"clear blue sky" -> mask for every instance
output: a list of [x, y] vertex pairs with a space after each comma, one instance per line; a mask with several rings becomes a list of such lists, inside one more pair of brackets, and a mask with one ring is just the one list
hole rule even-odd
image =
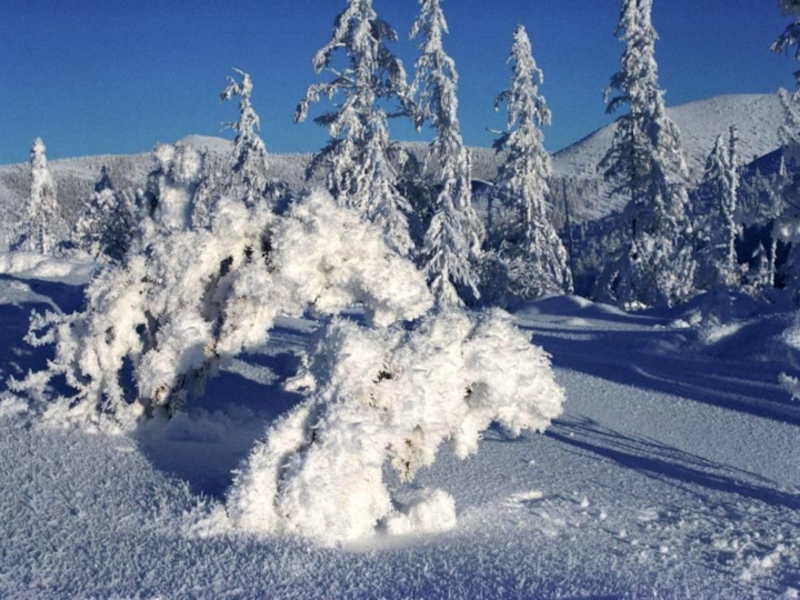
[[[322, 128], [310, 122], [298, 125], [292, 123], [294, 108], [309, 83], [320, 80], [311, 69], [311, 56], [329, 39], [334, 17], [344, 7], [344, 0], [137, 0], [129, 2], [104, 0], [1, 0], [0, 17], [0, 164], [26, 161], [33, 137], [42, 136], [52, 158], [108, 153], [130, 153], [150, 150], [156, 142], [172, 141], [188, 134], [221, 135], [220, 123], [235, 118], [235, 106], [219, 106], [218, 95], [232, 66], [249, 71], [255, 83], [254, 104], [262, 119], [262, 136], [272, 152], [316, 151], [327, 138]], [[553, 151], [573, 142], [610, 120], [604, 113], [602, 90], [617, 67], [624, 45], [613, 37], [620, 1], [616, 0], [446, 0], [443, 5], [452, 31], [445, 41], [447, 51], [455, 58], [460, 76], [460, 115], [464, 137], [469, 145], [489, 146], [493, 137], [486, 128], [503, 128], [504, 116], [493, 112], [493, 96], [506, 87], [511, 72], [506, 62], [514, 26], [521, 22], [529, 31], [535, 56], [546, 76], [542, 90], [553, 112], [553, 126], [545, 130], [546, 146]], [[788, 22], [779, 13], [776, 0], [655, 0], [654, 23], [662, 38], [657, 46], [661, 86], [667, 90], [667, 104], [673, 105], [725, 93], [766, 93], [794, 85], [792, 73], [797, 67], [789, 57], [772, 55], [767, 48]], [[374, 0], [375, 10], [402, 35], [395, 48], [411, 71], [417, 47], [406, 39], [418, 7], [416, 0]], [[419, 139], [408, 126], [392, 125], [397, 139]]]

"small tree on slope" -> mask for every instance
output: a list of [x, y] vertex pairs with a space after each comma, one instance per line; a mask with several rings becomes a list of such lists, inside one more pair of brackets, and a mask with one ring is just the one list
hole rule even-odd
[[626, 103], [630, 111], [617, 119], [613, 144], [598, 166], [612, 184], [613, 193], [626, 196], [629, 200], [618, 220], [616, 230], [610, 240], [612, 249], [596, 284], [595, 297], [632, 305], [673, 304], [691, 295], [695, 264], [687, 239], [690, 227], [685, 208], [687, 201], [685, 182], [686, 171], [680, 134], [675, 124], [666, 116], [662, 90], [658, 86], [654, 48], [657, 37], [651, 21], [652, 0], [624, 0], [616, 33], [626, 44], [621, 70], [612, 77], [606, 96], [610, 113]]
[[55, 183], [48, 167], [45, 152], [46, 148], [41, 138], [36, 137], [33, 142], [29, 161], [31, 180], [27, 215], [22, 226], [23, 238], [20, 245], [20, 249], [45, 254], [52, 254], [60, 240], [66, 239], [66, 227], [59, 213]]
[[508, 108], [508, 130], [497, 139], [494, 145], [497, 152], [507, 150], [507, 156], [500, 168], [495, 184], [496, 193], [514, 216], [503, 231], [499, 258], [507, 272], [507, 288], [501, 294], [508, 298], [528, 299], [547, 293], [572, 292], [572, 280], [566, 251], [547, 215], [546, 197], [549, 192], [548, 181], [552, 172], [551, 158], [543, 145], [543, 136], [539, 126], [550, 124], [551, 114], [543, 97], [538, 94], [537, 80], [541, 82], [543, 76], [532, 55], [530, 41], [524, 27], [519, 24], [514, 33], [514, 41], [509, 59], [513, 72], [510, 88], [498, 95], [495, 101], [496, 110], [504, 101]]
[[412, 117], [418, 129], [427, 121], [437, 132], [429, 147], [425, 162], [425, 193], [432, 215], [424, 240], [420, 259], [437, 302], [444, 306], [457, 306], [463, 304], [458, 290], [468, 292], [476, 299], [479, 295], [475, 268], [484, 234], [483, 227], [472, 206], [471, 195], [471, 168], [469, 154], [463, 143], [457, 113], [458, 102], [456, 95], [458, 77], [453, 59], [443, 50], [442, 37], [449, 31], [439, 0], [420, 0], [420, 13], [410, 32], [411, 40], [421, 35], [420, 55], [415, 65], [416, 74], [408, 96], [417, 100], [412, 106]]
[[738, 287], [742, 280], [743, 273], [737, 259], [735, 243], [742, 227], [735, 221], [739, 182], [736, 128], [731, 126], [727, 143], [719, 135], [711, 153], [706, 161], [704, 179], [701, 188], [707, 197], [706, 210], [698, 231], [704, 245], [700, 252], [699, 259], [697, 285], [700, 289], [710, 289], [716, 286], [729, 287]]
[[[408, 223], [409, 203], [399, 192], [396, 184], [397, 174], [390, 158], [395, 149], [390, 142], [386, 114], [379, 102], [405, 96], [407, 85], [403, 63], [393, 55], [385, 43], [397, 40], [397, 34], [387, 23], [379, 18], [372, 7], [372, 0], [348, 0], [346, 9], [336, 17], [332, 39], [314, 56], [313, 65], [316, 74], [328, 69], [334, 76], [331, 82], [311, 85], [297, 108], [295, 120], [299, 122], [307, 118], [309, 105], [325, 97], [331, 99], [339, 95], [342, 99], [335, 111], [324, 113], [314, 121], [329, 128], [330, 141], [314, 158], [308, 168], [308, 176], [320, 168], [324, 170], [328, 189], [340, 205], [355, 209], [366, 220], [377, 223], [383, 230], [391, 247], [401, 255], [408, 256], [413, 248]], [[347, 67], [340, 72], [330, 66], [334, 52], [341, 49], [346, 53]]]

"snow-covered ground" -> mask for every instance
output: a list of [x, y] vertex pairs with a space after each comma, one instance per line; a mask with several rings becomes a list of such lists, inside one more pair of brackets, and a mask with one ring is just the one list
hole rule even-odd
[[[435, 465], [420, 472], [414, 484], [444, 489], [455, 498], [458, 523], [448, 534], [380, 537], [342, 547], [326, 548], [288, 537], [257, 538], [241, 534], [209, 535], [209, 517], [219, 511], [234, 470], [270, 422], [299, 400], [280, 388], [280, 381], [298, 367], [297, 352], [308, 345], [315, 322], [284, 319], [263, 351], [236, 360], [207, 387], [206, 395], [170, 421], [153, 422], [129, 437], [43, 427], [21, 399], [5, 391], [0, 407], [0, 597], [287, 598], [797, 598], [800, 587], [800, 408], [778, 385], [779, 372], [797, 373], [800, 330], [794, 313], [763, 309], [740, 300], [725, 327], [700, 318], [709, 307], [701, 301], [670, 313], [628, 314], [607, 306], [572, 297], [543, 299], [517, 310], [515, 321], [552, 355], [557, 378], [568, 394], [564, 413], [545, 434], [512, 439], [491, 428], [475, 457], [462, 461], [443, 449]], [[47, 353], [22, 342], [31, 309], [74, 310], [80, 303], [88, 266], [7, 255], [0, 263], [0, 381], [43, 365]]]

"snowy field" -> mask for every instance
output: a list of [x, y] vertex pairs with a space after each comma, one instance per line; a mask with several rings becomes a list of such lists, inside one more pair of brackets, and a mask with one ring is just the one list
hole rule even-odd
[[[476, 455], [462, 462], [443, 448], [434, 466], [419, 473], [414, 485], [442, 488], [455, 498], [458, 523], [452, 531], [439, 535], [378, 537], [329, 549], [291, 537], [255, 537], [242, 534], [210, 535], [209, 521], [220, 510], [234, 470], [270, 422], [298, 402], [298, 397], [282, 390], [280, 382], [294, 372], [316, 322], [284, 319], [263, 351], [237, 359], [174, 419], [144, 425], [132, 437], [44, 427], [21, 399], [6, 391], [0, 404], [0, 597], [7, 598], [623, 598], [797, 598], [800, 582], [800, 408], [777, 383], [780, 372], [797, 373], [800, 330], [795, 313], [761, 309], [742, 300], [732, 307], [733, 317], [723, 328], [702, 317], [708, 307], [702, 299], [669, 313], [630, 313], [577, 298], [544, 298], [515, 311], [516, 322], [552, 355], [557, 379], [567, 392], [565, 412], [544, 435], [530, 434], [511, 440], [498, 429], [489, 429]], [[5, 254], [0, 276], [0, 382], [44, 365], [48, 349], [33, 349], [22, 342], [31, 309], [58, 308], [67, 312], [78, 308], [91, 266], [57, 262], [17, 263]]]

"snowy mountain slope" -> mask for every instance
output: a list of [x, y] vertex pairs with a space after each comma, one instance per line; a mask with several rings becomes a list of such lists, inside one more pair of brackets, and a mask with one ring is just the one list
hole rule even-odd
[[[780, 146], [777, 129], [785, 123], [785, 113], [777, 94], [739, 94], [719, 96], [670, 108], [666, 111], [681, 131], [691, 181], [698, 182], [702, 176], [706, 158], [711, 150], [718, 135], [726, 136], [730, 126], [736, 125], [738, 129], [740, 158], [745, 163], [772, 152]], [[616, 126], [612, 124], [598, 130], [576, 143], [556, 153], [553, 158], [556, 177], [573, 178], [598, 182], [597, 198], [585, 198], [594, 203], [592, 215], [596, 219], [622, 207], [625, 199], [610, 199], [597, 166], [611, 144]]]
[[[800, 447], [797, 443], [800, 409], [777, 385], [777, 375], [795, 355], [794, 314], [745, 312], [736, 328], [688, 327], [701, 309], [697, 304], [674, 312], [630, 315], [611, 307], [569, 297], [543, 299], [516, 312], [516, 321], [553, 355], [557, 378], [567, 391], [566, 412], [545, 435], [529, 435], [513, 441], [490, 429], [475, 457], [462, 462], [443, 449], [437, 462], [420, 474], [418, 485], [444, 488], [455, 497], [459, 521], [455, 530], [440, 536], [381, 538], [343, 548], [323, 549], [293, 538], [258, 538], [228, 534], [207, 537], [206, 518], [218, 508], [234, 468], [265, 425], [298, 400], [280, 390], [275, 379], [291, 374], [298, 364], [290, 352], [307, 344], [313, 321], [285, 321], [269, 346], [229, 367], [185, 415], [145, 426], [135, 438], [50, 429], [39, 425], [20, 400], [7, 393], [0, 396], [0, 473], [0, 597], [338, 598], [353, 597], [418, 598], [796, 598], [800, 583]], [[54, 303], [69, 311], [80, 298], [80, 288], [65, 284], [55, 269], [25, 274], [23, 265], [0, 278], [0, 371], [6, 376], [43, 362], [44, 352], [22, 344], [27, 311]]]
[[[786, 118], [777, 95], [755, 94], [742, 94], [716, 97], [671, 108], [667, 111], [681, 129], [692, 177], [696, 182], [702, 175], [704, 163], [717, 135], [726, 133], [734, 123], [739, 129], [741, 159], [746, 162], [769, 153], [779, 147], [777, 131]], [[582, 140], [554, 155], [553, 205], [555, 209], [554, 220], [560, 227], [565, 196], [569, 198], [573, 221], [595, 220], [620, 209], [624, 199], [611, 199], [596, 167], [612, 141], [614, 128], [613, 124], [594, 132]], [[82, 203], [90, 194], [103, 166], [107, 167], [117, 188], [134, 190], [143, 187], [148, 173], [153, 165], [151, 153], [134, 155], [111, 155], [55, 160], [49, 163], [57, 184], [59, 201], [70, 224], [76, 218]], [[6, 247], [10, 229], [21, 217], [27, 202], [29, 186], [29, 177], [26, 165], [0, 165], [0, 247]], [[282, 179], [295, 189], [305, 186], [305, 170], [312, 154], [270, 154], [273, 176]], [[489, 148], [471, 148], [474, 179], [488, 181], [493, 180], [502, 157]], [[178, 141], [208, 153], [212, 161], [226, 161], [232, 144], [223, 138], [191, 135]], [[413, 143], [407, 145], [419, 158], [424, 154], [425, 144]]]

